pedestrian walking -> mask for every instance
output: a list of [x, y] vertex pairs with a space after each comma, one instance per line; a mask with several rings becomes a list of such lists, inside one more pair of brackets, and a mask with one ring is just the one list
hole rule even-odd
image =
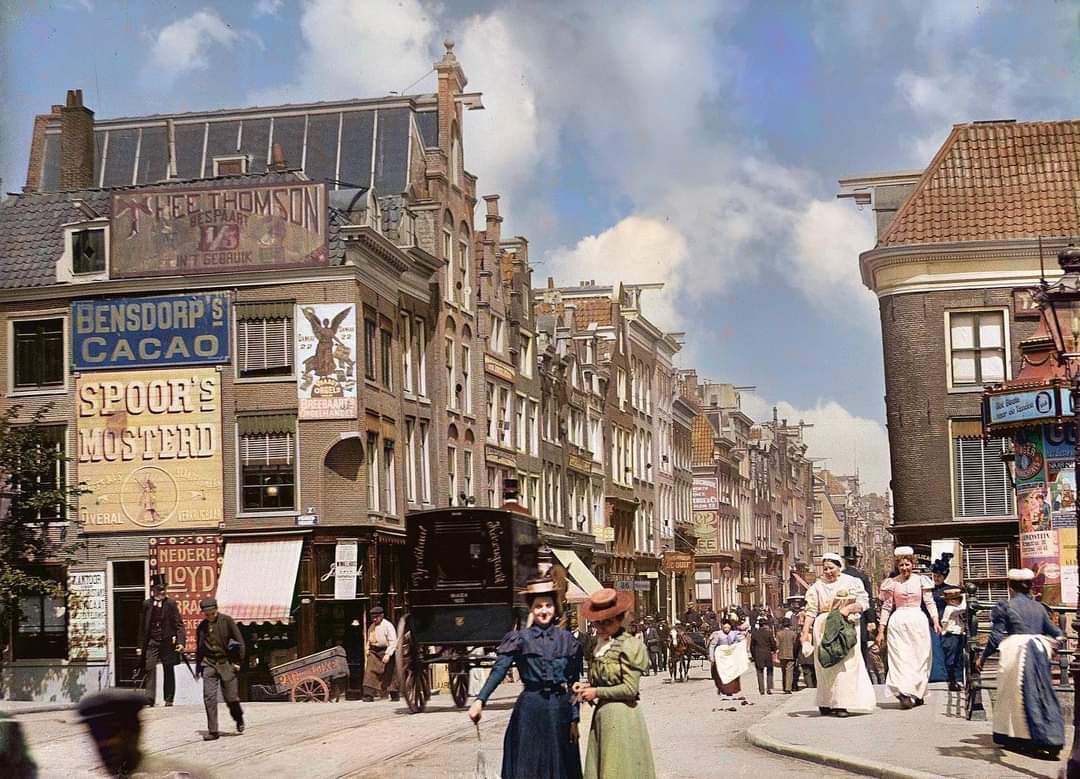
[[[871, 597], [867, 607], [860, 615], [861, 629], [860, 650], [863, 655], [864, 663], [869, 667], [876, 632], [879, 626], [879, 618], [873, 598]], [[857, 567], [860, 557], [857, 546], [853, 545], [844, 545], [844, 573], [860, 580], [869, 597], [876, 591], [867, 574]]]
[[915, 572], [914, 550], [908, 546], [896, 547], [894, 553], [898, 575], [885, 581], [882, 586], [883, 605], [875, 648], [880, 652], [883, 643], [887, 640], [889, 668], [885, 686], [899, 699], [902, 708], [909, 709], [924, 703], [932, 660], [930, 629], [922, 607], [925, 606], [932, 619], [934, 632], [940, 636], [941, 628], [932, 594], [933, 584], [929, 578]]
[[749, 649], [756, 671], [759, 695], [773, 695], [774, 669], [774, 654], [777, 650], [777, 643], [776, 638], [764, 617], [759, 617], [756, 625], [750, 635], [750, 645]]
[[498, 658], [488, 679], [467, 712], [472, 722], [479, 722], [485, 705], [512, 666], [517, 666], [524, 686], [516, 701], [504, 736], [501, 778], [506, 779], [580, 779], [582, 772], [578, 742], [579, 703], [572, 699], [571, 687], [580, 679], [583, 664], [581, 643], [568, 631], [558, 626], [557, 586], [551, 578], [543, 577], [530, 580], [523, 591], [533, 619], [529, 627], [508, 632], [496, 650]]
[[661, 661], [662, 657], [662, 651], [663, 637], [655, 622], [651, 618], [647, 618], [644, 633], [644, 639], [649, 655], [651, 670], [654, 675], [659, 674], [662, 667]]
[[777, 652], [781, 669], [783, 693], [792, 694], [794, 690], [794, 671], [797, 666], [796, 660], [799, 651], [797, 634], [792, 630], [790, 619], [784, 619], [776, 636]]
[[[944, 592], [947, 586], [946, 579], [950, 573], [952, 553], [945, 552], [931, 565], [930, 573], [933, 584], [932, 594], [935, 608], [924, 607], [929, 625], [932, 624], [932, 615], [935, 610], [938, 620], [943, 624], [943, 616], [945, 605]], [[934, 682], [947, 681], [948, 677], [946, 666], [944, 647], [941, 636], [931, 631], [932, 660], [929, 681]]]
[[232, 617], [219, 612], [216, 599], [210, 598], [199, 602], [203, 617], [196, 630], [196, 676], [203, 679], [203, 699], [207, 717], [208, 731], [202, 738], [207, 741], [215, 740], [220, 737], [218, 725], [218, 697], [220, 692], [235, 723], [237, 733], [243, 733], [245, 729], [243, 713], [239, 700], [239, 686], [238, 673], [246, 651], [242, 635]]
[[721, 627], [710, 636], [707, 647], [710, 660], [711, 675], [719, 695], [734, 696], [741, 692], [741, 675], [749, 668], [749, 656], [744, 642], [745, 634], [741, 631], [735, 630], [730, 619], [726, 619], [721, 623]]
[[963, 658], [963, 651], [967, 622], [967, 611], [965, 595], [960, 587], [949, 586], [944, 589], [943, 596], [945, 606], [942, 612], [941, 629], [941, 639], [946, 675], [950, 691], [962, 691], [961, 681], [964, 677]]
[[175, 667], [180, 661], [180, 654], [184, 649], [186, 638], [184, 624], [175, 601], [167, 597], [164, 575], [158, 574], [153, 577], [151, 588], [151, 597], [143, 602], [138, 628], [138, 641], [137, 654], [142, 658], [144, 674], [143, 686], [147, 693], [150, 706], [155, 706], [157, 665], [161, 663], [163, 670], [163, 697], [166, 708], [173, 706], [176, 686]]
[[648, 664], [647, 651], [643, 643], [628, 636], [623, 627], [624, 616], [633, 603], [633, 594], [604, 588], [593, 593], [581, 608], [582, 615], [596, 626], [599, 642], [589, 663], [588, 681], [574, 684], [574, 691], [580, 700], [595, 705], [589, 736], [584, 775], [588, 779], [655, 779], [655, 768], [649, 738], [639, 701], [640, 678]]
[[982, 655], [976, 660], [976, 668], [981, 671], [986, 660], [996, 652], [1000, 652], [997, 680], [997, 693], [993, 709], [993, 741], [1006, 749], [1056, 760], [1064, 742], [1064, 722], [1060, 705], [1053, 687], [1050, 658], [1063, 633], [1051, 620], [1045, 607], [1032, 598], [1030, 594], [1034, 572], [1029, 569], [1011, 569], [1008, 574], [1011, 598], [996, 603], [991, 612], [991, 632]]
[[861, 629], [859, 615], [868, 606], [868, 595], [859, 579], [843, 574], [843, 560], [836, 553], [825, 553], [822, 562], [822, 574], [806, 593], [807, 605], [801, 637], [805, 652], [808, 644], [812, 650], [817, 689], [816, 701], [822, 716], [847, 717], [850, 712], [871, 712], [876, 706], [875, 696], [859, 646]]
[[388, 694], [392, 701], [399, 700], [396, 676], [392, 662], [397, 644], [397, 635], [394, 626], [384, 618], [384, 609], [376, 604], [369, 612], [371, 623], [367, 632], [367, 652], [364, 671], [362, 700], [368, 702]]

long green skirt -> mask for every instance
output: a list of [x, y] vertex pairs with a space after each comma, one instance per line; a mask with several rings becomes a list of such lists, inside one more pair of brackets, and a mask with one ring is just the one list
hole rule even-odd
[[609, 701], [598, 706], [594, 711], [588, 741], [584, 779], [655, 779], [655, 769], [650, 743], [640, 703], [630, 704], [620, 701]]

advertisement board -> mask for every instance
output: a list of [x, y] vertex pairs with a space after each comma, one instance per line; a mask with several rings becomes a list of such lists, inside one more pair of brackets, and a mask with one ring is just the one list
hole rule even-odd
[[1078, 577], [1077, 556], [1077, 529], [1075, 527], [1058, 531], [1058, 547], [1059, 557], [1061, 598], [1064, 605], [1077, 606], [1077, 592], [1080, 581]]
[[105, 570], [77, 571], [69, 569], [67, 585], [68, 619], [68, 659], [86, 662], [103, 662], [107, 660], [107, 599], [106, 574]]
[[217, 369], [196, 367], [180, 369], [83, 373], [76, 382], [77, 477], [90, 492], [79, 497], [81, 527], [86, 534], [127, 531], [216, 529], [222, 520], [221, 378]]
[[357, 586], [357, 578], [361, 571], [359, 564], [359, 542], [355, 540], [337, 540], [335, 552], [334, 573], [334, 600], [350, 600], [356, 598]]
[[205, 293], [126, 298], [114, 298], [73, 301], [71, 309], [73, 365], [78, 371], [180, 365], [226, 363], [230, 358], [230, 296], [222, 291]]
[[356, 309], [354, 304], [319, 304], [315, 305], [297, 305], [294, 320], [296, 324], [295, 362], [297, 368], [298, 415], [301, 420], [353, 418], [357, 417], [356, 346]]
[[1020, 549], [1022, 566], [1034, 571], [1033, 589], [1042, 596], [1043, 602], [1050, 604], [1060, 603], [1061, 593], [1061, 573], [1059, 545], [1059, 531], [1047, 530], [1048, 531], [1020, 533]]
[[988, 417], [990, 425], [1010, 424], [1056, 418], [1059, 414], [1058, 395], [1054, 388], [996, 394], [988, 397]]
[[327, 265], [326, 232], [327, 201], [324, 183], [298, 182], [262, 186], [148, 189], [113, 194], [110, 227], [110, 277], [117, 278], [275, 270]]
[[719, 503], [718, 480], [714, 478], [702, 477], [694, 477], [692, 488], [692, 510], [697, 511], [719, 511]]
[[202, 617], [199, 604], [202, 599], [214, 597], [223, 558], [223, 537], [213, 534], [202, 535], [153, 537], [149, 539], [151, 575], [160, 574], [165, 578], [167, 596], [176, 602], [185, 628], [186, 637], [185, 652], [194, 653], [196, 648], [195, 631]]
[[693, 511], [693, 532], [697, 539], [696, 552], [705, 554], [716, 553], [719, 549], [718, 519], [720, 515], [715, 511]]
[[672, 551], [664, 551], [662, 559], [662, 570], [667, 573], [686, 573], [694, 570], [694, 555], [688, 552]]

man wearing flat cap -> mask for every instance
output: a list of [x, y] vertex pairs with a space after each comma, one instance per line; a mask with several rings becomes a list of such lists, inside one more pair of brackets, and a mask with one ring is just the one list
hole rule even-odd
[[363, 700], [369, 702], [388, 693], [392, 701], [398, 700], [399, 696], [393, 662], [393, 658], [397, 643], [397, 635], [394, 626], [384, 618], [384, 609], [376, 604], [369, 612], [370, 624], [367, 633], [367, 648], [363, 684]]
[[154, 705], [156, 696], [156, 676], [158, 663], [162, 665], [164, 673], [163, 684], [163, 695], [166, 708], [172, 706], [175, 694], [175, 666], [179, 663], [186, 639], [184, 624], [175, 601], [167, 597], [164, 575], [158, 574], [153, 577], [151, 588], [151, 597], [143, 602], [141, 616], [139, 623], [138, 652], [143, 661], [144, 673], [144, 687], [147, 692], [150, 707]]
[[200, 605], [204, 618], [197, 627], [196, 675], [203, 678], [203, 698], [207, 716], [208, 732], [202, 737], [208, 741], [220, 738], [218, 727], [218, 693], [220, 689], [236, 727], [237, 733], [243, 733], [245, 728], [243, 713], [239, 700], [239, 686], [238, 675], [245, 651], [243, 638], [234, 620], [228, 615], [219, 613], [216, 598], [201, 600]]

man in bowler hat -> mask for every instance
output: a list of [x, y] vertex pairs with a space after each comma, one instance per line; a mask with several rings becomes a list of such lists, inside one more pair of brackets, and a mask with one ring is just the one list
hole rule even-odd
[[175, 666], [179, 663], [186, 639], [184, 624], [175, 601], [167, 597], [164, 575], [158, 574], [153, 577], [151, 588], [151, 597], [143, 602], [139, 627], [137, 652], [142, 658], [145, 675], [144, 686], [147, 691], [150, 706], [154, 706], [156, 695], [156, 678], [157, 666], [160, 661], [164, 671], [163, 694], [166, 708], [172, 706], [175, 694]]
[[236, 624], [230, 616], [219, 613], [216, 599], [210, 598], [199, 602], [204, 618], [197, 627], [196, 675], [203, 678], [203, 698], [207, 716], [208, 732], [203, 737], [206, 742], [220, 738], [218, 727], [218, 693], [220, 689], [237, 729], [237, 733], [243, 733], [245, 728], [243, 713], [239, 700], [238, 672], [245, 653], [244, 641]]

